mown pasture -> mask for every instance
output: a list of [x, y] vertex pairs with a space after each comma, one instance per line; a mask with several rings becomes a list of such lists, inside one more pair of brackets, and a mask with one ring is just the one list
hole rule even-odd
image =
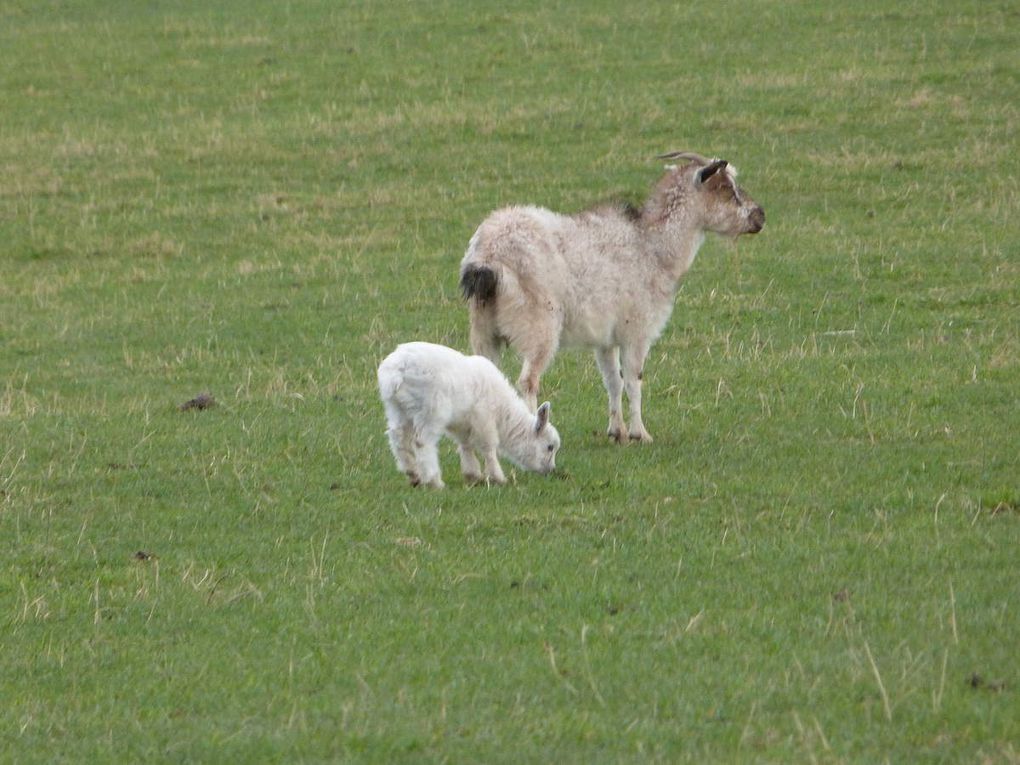
[[[1020, 547], [1020, 187], [1016, 7], [1000, 2], [711, 3], [255, 2], [4, 2], [0, 17], [0, 761], [412, 762], [1017, 762], [1020, 757], [1018, 554]], [[511, 486], [464, 488], [452, 447], [442, 452], [447, 491], [411, 490], [395, 470], [384, 436], [374, 367], [400, 341], [419, 338], [467, 349], [467, 314], [457, 290], [457, 263], [476, 224], [495, 206], [525, 201], [571, 212], [612, 197], [638, 202], [662, 170], [654, 155], [683, 148], [728, 158], [769, 216], [764, 232], [733, 244], [709, 238], [678, 295], [676, 311], [645, 368], [645, 422], [656, 443], [622, 448], [608, 442], [603, 387], [589, 353], [562, 353], [542, 382], [563, 440], [557, 479], [515, 472]], [[212, 408], [179, 408], [201, 392], [215, 397]]]

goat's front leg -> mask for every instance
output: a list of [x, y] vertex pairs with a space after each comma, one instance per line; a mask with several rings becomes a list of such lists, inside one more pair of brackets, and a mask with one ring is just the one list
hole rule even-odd
[[608, 396], [609, 404], [609, 422], [607, 434], [618, 443], [626, 443], [626, 428], [622, 412], [622, 398], [624, 385], [620, 365], [619, 346], [610, 348], [600, 348], [595, 351], [596, 360], [601, 373]]
[[499, 462], [497, 450], [495, 446], [490, 446], [485, 449], [483, 453], [485, 464], [485, 475], [487, 480], [497, 484], [506, 484], [506, 478], [502, 470]]
[[469, 484], [480, 483], [483, 479], [481, 466], [473, 450], [465, 440], [459, 443], [459, 452], [461, 464], [461, 469], [465, 482]]
[[643, 425], [641, 409], [642, 401], [643, 366], [648, 350], [647, 345], [642, 345], [626, 347], [623, 352], [623, 370], [624, 384], [629, 402], [630, 414], [630, 423], [629, 436], [631, 440], [647, 443], [652, 442], [652, 438]]

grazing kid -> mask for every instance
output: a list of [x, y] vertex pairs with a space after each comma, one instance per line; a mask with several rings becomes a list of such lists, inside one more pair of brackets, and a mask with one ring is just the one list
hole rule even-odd
[[446, 434], [458, 443], [462, 472], [468, 484], [486, 481], [501, 484], [507, 481], [497, 458], [501, 453], [523, 469], [546, 474], [555, 469], [555, 457], [561, 442], [558, 432], [549, 421], [550, 405], [547, 401], [533, 414], [506, 378], [492, 362], [482, 356], [466, 356], [445, 346], [421, 342], [401, 344], [378, 367], [378, 383], [387, 418], [389, 443], [399, 469], [407, 475], [412, 486], [424, 485], [443, 488], [437, 446], [442, 435]]

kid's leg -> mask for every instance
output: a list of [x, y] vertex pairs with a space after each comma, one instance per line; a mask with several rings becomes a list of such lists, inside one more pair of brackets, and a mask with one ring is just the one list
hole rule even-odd
[[462, 473], [466, 483], [472, 484], [477, 483], [483, 480], [481, 466], [473, 449], [465, 442], [458, 442]]
[[422, 432], [416, 441], [418, 463], [421, 470], [421, 481], [426, 485], [436, 488], [444, 488], [445, 484], [442, 481], [438, 455], [438, 442], [441, 434], [431, 432]]

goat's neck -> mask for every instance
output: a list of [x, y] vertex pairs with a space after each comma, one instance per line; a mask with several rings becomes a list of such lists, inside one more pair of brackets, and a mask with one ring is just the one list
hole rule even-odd
[[520, 439], [534, 424], [534, 416], [523, 401], [514, 400], [499, 404], [496, 412], [494, 412], [496, 427], [501, 443], [505, 445], [510, 441]]
[[699, 249], [705, 239], [705, 232], [701, 227], [684, 220], [668, 220], [656, 233], [656, 248], [661, 266], [667, 277], [674, 286], [684, 275], [693, 263]]
[[660, 264], [675, 290], [677, 283], [691, 266], [705, 237], [705, 232], [698, 207], [693, 200], [693, 191], [686, 184], [679, 182], [679, 172], [674, 172], [666, 175], [653, 192], [645, 207], [645, 219], [650, 222], [653, 247], [659, 256]]

